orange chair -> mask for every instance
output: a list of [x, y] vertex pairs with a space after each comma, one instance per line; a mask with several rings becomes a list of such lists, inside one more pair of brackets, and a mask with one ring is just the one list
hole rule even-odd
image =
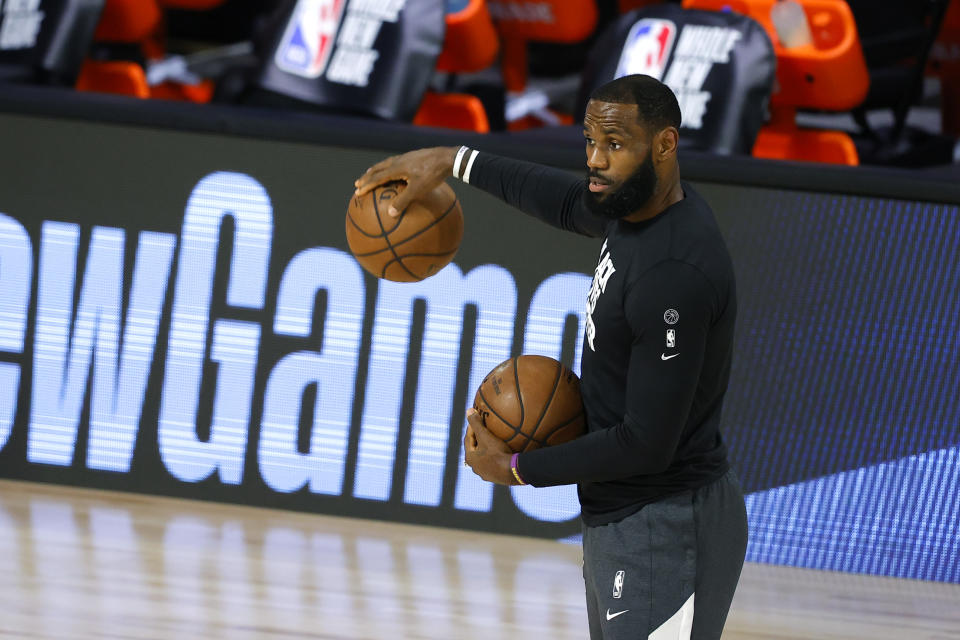
[[482, 102], [474, 95], [457, 93], [445, 94], [431, 91], [427, 91], [413, 121], [414, 125], [456, 129], [472, 131], [479, 133], [486, 133], [490, 131], [489, 121]]
[[155, 0], [106, 0], [94, 37], [98, 41], [103, 42], [126, 43], [138, 43], [143, 41], [153, 34], [160, 24], [162, 13], [160, 8]]
[[[155, 0], [106, 0], [94, 36], [96, 42], [135, 44], [145, 41], [155, 33], [161, 23], [162, 13]], [[119, 60], [101, 61], [88, 59], [84, 62], [75, 85], [76, 90], [121, 94], [142, 98], [151, 97], [143, 67], [135, 62]]]
[[[494, 63], [499, 47], [498, 39], [489, 14], [485, 0], [471, 0], [461, 11], [446, 14], [446, 29], [443, 48], [437, 61], [437, 70], [448, 73], [468, 73], [485, 69]], [[415, 125], [460, 129], [483, 133], [489, 132], [490, 128], [488, 117], [480, 99], [470, 94], [452, 93], [448, 94], [427, 91], [413, 121]]]
[[[502, 44], [501, 65], [505, 89], [512, 94], [522, 93], [526, 88], [528, 72], [527, 44], [532, 41], [555, 43], [574, 43], [582, 41], [593, 33], [597, 24], [598, 14], [595, 0], [542, 0], [534, 3], [527, 0], [498, 0], [492, 13]], [[543, 125], [539, 118], [528, 117], [508, 123], [508, 128], [513, 130]], [[549, 116], [564, 124], [572, 123], [572, 116], [551, 112]]]
[[754, 157], [822, 162], [852, 165], [860, 164], [853, 140], [844, 132], [797, 128], [795, 121], [796, 109], [846, 111], [859, 105], [866, 96], [869, 85], [869, 77], [852, 13], [844, 0], [800, 0], [809, 21], [814, 44], [786, 49], [780, 43], [771, 19], [771, 10], [777, 0], [683, 0], [683, 8], [720, 11], [726, 8], [749, 16], [765, 27], [772, 40], [777, 58], [777, 90], [771, 98], [771, 121], [761, 129], [753, 149]]
[[437, 70], [452, 73], [467, 73], [479, 71], [488, 67], [494, 62], [500, 46], [485, 0], [472, 0], [459, 12], [446, 14], [446, 28], [443, 48], [437, 61]]
[[[162, 28], [163, 8], [208, 9], [223, 3], [225, 0], [106, 0], [94, 37], [96, 42], [107, 43], [136, 44], [148, 59], [163, 57], [164, 52], [160, 36]], [[148, 85], [144, 68], [136, 62], [125, 60], [113, 60], [107, 61], [85, 60], [75, 86], [76, 90], [122, 94], [140, 98], [155, 98], [188, 100], [196, 102], [209, 102], [213, 93], [213, 82], [204, 81], [196, 85], [185, 85], [169, 82], [153, 86]]]
[[150, 98], [150, 90], [142, 67], [137, 63], [126, 61], [101, 61], [85, 60], [82, 66], [74, 88], [79, 91], [120, 94], [145, 99]]

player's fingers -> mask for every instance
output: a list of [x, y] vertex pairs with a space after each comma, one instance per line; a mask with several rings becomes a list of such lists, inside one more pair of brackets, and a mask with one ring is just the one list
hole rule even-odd
[[470, 425], [468, 425], [464, 438], [464, 445], [465, 451], [471, 451], [475, 450], [478, 446], [478, 444], [475, 433]]
[[378, 186], [388, 182], [400, 180], [406, 181], [408, 178], [408, 173], [400, 167], [389, 166], [382, 168], [369, 170], [355, 182], [355, 195], [362, 196]]
[[388, 214], [393, 217], [399, 216], [407, 207], [412, 202], [418, 198], [425, 190], [421, 186], [414, 182], [408, 182], [406, 188], [392, 200], [388, 209]]
[[482, 414], [474, 408], [470, 408], [467, 413], [468, 422], [475, 435], [478, 447], [482, 446], [488, 449], [501, 449], [503, 445], [486, 427], [484, 423]]
[[471, 407], [467, 412], [468, 431], [472, 433], [474, 448], [478, 448], [488, 433], [487, 429], [483, 423], [481, 414], [475, 408]]
[[382, 161], [366, 169], [364, 173], [358, 178], [354, 182], [355, 189], [359, 192], [361, 188], [368, 189], [371, 182], [371, 177], [382, 171], [388, 167], [391, 159]]
[[497, 437], [488, 429], [484, 423], [484, 416], [474, 408], [470, 408], [467, 413], [467, 417], [470, 428], [474, 431], [478, 448], [482, 448], [484, 452], [496, 451], [505, 452], [509, 452], [510, 448], [507, 444]]
[[464, 438], [464, 464], [472, 469], [473, 469], [476, 456], [477, 456], [478, 444], [472, 426], [468, 425]]
[[467, 420], [470, 428], [476, 433], [484, 432], [486, 429], [480, 412], [474, 407], [470, 407], [466, 413]]

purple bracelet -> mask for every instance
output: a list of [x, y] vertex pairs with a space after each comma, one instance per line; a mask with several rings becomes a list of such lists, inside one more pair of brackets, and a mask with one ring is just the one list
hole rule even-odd
[[519, 453], [514, 453], [511, 458], [510, 463], [511, 471], [514, 477], [520, 485], [526, 485], [527, 483], [523, 480], [518, 471], [517, 464]]

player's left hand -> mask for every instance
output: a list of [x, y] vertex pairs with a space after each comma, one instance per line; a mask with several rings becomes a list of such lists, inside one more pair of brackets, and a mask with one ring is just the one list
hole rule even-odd
[[467, 412], [468, 426], [464, 440], [465, 459], [466, 463], [478, 476], [487, 481], [504, 485], [513, 485], [517, 483], [512, 474], [510, 467], [512, 452], [508, 446], [489, 432], [483, 423], [481, 415], [471, 407]]

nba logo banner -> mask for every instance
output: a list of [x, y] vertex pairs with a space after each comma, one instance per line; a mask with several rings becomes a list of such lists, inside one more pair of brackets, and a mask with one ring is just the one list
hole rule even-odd
[[317, 78], [323, 74], [333, 48], [334, 40], [341, 18], [346, 0], [299, 0], [291, 16], [275, 55], [275, 63], [281, 70], [306, 78]]
[[615, 77], [633, 74], [645, 74], [660, 80], [664, 73], [677, 31], [675, 23], [669, 20], [649, 18], [645, 18], [634, 24], [629, 33], [622, 50]]

